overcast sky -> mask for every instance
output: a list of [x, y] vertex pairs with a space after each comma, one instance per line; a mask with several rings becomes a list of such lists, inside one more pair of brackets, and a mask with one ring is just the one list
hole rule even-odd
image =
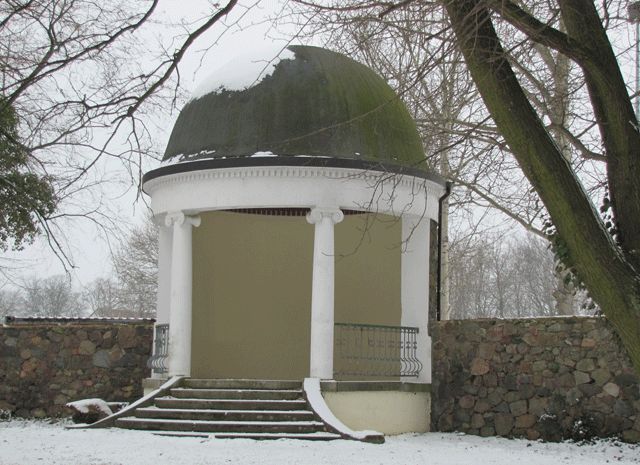
[[[280, 25], [275, 30], [271, 20], [283, 7], [285, 0], [242, 0], [227, 20], [229, 28], [217, 27], [199, 39], [180, 64], [181, 84], [189, 92], [218, 68], [223, 66], [239, 54], [244, 54], [250, 49], [263, 46], [274, 38], [279, 38], [283, 45], [298, 31], [293, 27]], [[71, 274], [78, 286], [88, 283], [99, 277], [105, 277], [111, 274], [110, 247], [117, 247], [117, 241], [108, 244], [104, 237], [88, 222], [76, 222], [64, 232], [64, 239], [69, 246], [71, 257], [76, 267]], [[13, 266], [19, 271], [14, 276], [44, 276], [63, 273], [64, 268], [43, 240], [39, 240], [22, 252], [1, 255], [3, 259], [19, 259]], [[137, 186], [125, 185], [121, 183], [98, 195], [103, 195], [114, 211], [114, 216], [125, 225], [141, 223], [148, 211], [144, 200], [137, 200]], [[159, 13], [162, 20], [177, 23], [182, 19], [189, 21], [204, 17], [210, 9], [209, 4], [214, 0], [160, 0]], [[627, 48], [635, 42], [634, 27], [630, 25], [617, 31], [612, 39], [618, 51], [628, 50], [621, 61], [623, 70], [629, 78], [627, 82], [633, 82], [635, 53]], [[178, 113], [156, 114], [154, 119], [159, 128], [157, 134], [158, 150], [163, 151]], [[161, 24], [149, 28], [149, 40], [166, 39], [174, 33]], [[123, 170], [118, 162], [112, 165], [112, 170]], [[159, 163], [151, 160], [147, 168], [152, 169]], [[178, 111], [184, 102], [178, 103]]]

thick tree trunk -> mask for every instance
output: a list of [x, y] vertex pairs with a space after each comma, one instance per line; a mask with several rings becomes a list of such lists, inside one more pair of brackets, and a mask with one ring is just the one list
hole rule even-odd
[[621, 338], [638, 372], [640, 373], [640, 280], [633, 267], [622, 255], [603, 225], [590, 200], [565, 159], [527, 99], [506, 58], [486, 7], [478, 0], [449, 0], [446, 6], [452, 25], [470, 71], [486, 105], [523, 171], [542, 199], [560, 236], [567, 246], [569, 257], [591, 294], [601, 307]]
[[579, 63], [583, 71], [607, 156], [607, 174], [611, 200], [616, 222], [620, 233], [619, 239], [626, 257], [636, 269], [640, 271], [640, 198], [640, 134], [635, 114], [617, 61], [599, 17], [593, 0], [560, 0], [559, 3], [568, 36], [585, 47], [589, 53]]

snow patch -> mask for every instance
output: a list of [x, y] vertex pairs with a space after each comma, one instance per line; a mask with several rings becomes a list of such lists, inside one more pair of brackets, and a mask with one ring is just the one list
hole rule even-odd
[[220, 439], [184, 436], [180, 437], [157, 436], [148, 432], [113, 428], [87, 430], [67, 429], [65, 423], [52, 424], [48, 421], [15, 420], [0, 423], [0, 464], [5, 465], [80, 465], [117, 464], [138, 465], [179, 463], [183, 465], [224, 464], [262, 465], [266, 464], [295, 465], [303, 464], [330, 465], [346, 463], [350, 465], [392, 464], [413, 465], [455, 465], [477, 463], [488, 465], [511, 465], [515, 464], [538, 465], [600, 465], [610, 463], [621, 465], [640, 465], [640, 446], [621, 443], [617, 441], [597, 441], [592, 444], [562, 443], [546, 443], [523, 440], [444, 433], [409, 434], [388, 437], [385, 444], [377, 445], [351, 441], [302, 441], [290, 439], [271, 441], [252, 441], [245, 439]]
[[[203, 150], [193, 154], [178, 154], [168, 159], [161, 162], [160, 167], [168, 166], [186, 162], [197, 161], [217, 158], [212, 155], [216, 153], [216, 150]], [[225, 157], [217, 157], [220, 158], [227, 158]]]
[[251, 155], [252, 159], [254, 157], [277, 157], [278, 155], [273, 153], [270, 151], [258, 151]]
[[[193, 154], [178, 154], [166, 160], [164, 160], [160, 163], [160, 167], [164, 167], [169, 166], [197, 161], [217, 159], [238, 158], [246, 158], [243, 156], [238, 157], [226, 156], [214, 156], [217, 150], [204, 150]], [[258, 151], [248, 157], [250, 158], [269, 157], [277, 157], [281, 156], [270, 151]], [[295, 158], [323, 158], [330, 159], [335, 157], [327, 155], [314, 155], [301, 154], [292, 156]], [[356, 153], [357, 156], [361, 154]]]
[[85, 399], [68, 403], [65, 405], [68, 407], [76, 410], [81, 413], [85, 414], [91, 411], [98, 411], [103, 413], [108, 416], [113, 413], [109, 406], [104, 400], [97, 398], [93, 398], [89, 399]]
[[258, 84], [266, 77], [271, 75], [279, 63], [284, 60], [291, 60], [295, 58], [295, 54], [280, 42], [258, 47], [252, 47], [250, 52], [237, 55], [234, 59], [223, 65], [197, 86], [192, 95], [191, 102], [211, 93], [219, 93], [224, 90], [231, 91], [239, 91], [248, 89]]
[[309, 404], [316, 414], [326, 423], [340, 433], [356, 439], [364, 440], [375, 436], [379, 437], [384, 436], [380, 432], [368, 430], [354, 431], [342, 423], [333, 413], [329, 408], [321, 394], [320, 381], [318, 378], [306, 378], [304, 381], [304, 388]]

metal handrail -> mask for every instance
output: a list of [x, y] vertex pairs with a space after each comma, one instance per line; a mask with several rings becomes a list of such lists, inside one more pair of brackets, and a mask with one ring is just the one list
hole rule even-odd
[[346, 323], [334, 323], [334, 326], [347, 327], [369, 328], [390, 329], [394, 330], [403, 329], [415, 329], [418, 333], [420, 328], [414, 327], [407, 327], [387, 325], [364, 324]]
[[155, 326], [154, 349], [153, 355], [147, 360], [147, 367], [152, 369], [153, 372], [159, 374], [163, 374], [168, 372], [168, 368], [166, 362], [168, 358], [169, 342], [169, 324], [159, 324]]
[[419, 327], [412, 327], [347, 323], [335, 323], [335, 344], [336, 366], [334, 375], [374, 377], [417, 377], [424, 366], [417, 356]]

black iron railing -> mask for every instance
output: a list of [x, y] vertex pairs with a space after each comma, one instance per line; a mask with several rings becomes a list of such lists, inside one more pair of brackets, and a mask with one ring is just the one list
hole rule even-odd
[[168, 357], [169, 339], [169, 324], [159, 324], [155, 326], [154, 351], [152, 356], [147, 360], [147, 367], [152, 369], [153, 373], [162, 374], [167, 373], [168, 369], [166, 362]]
[[415, 327], [389, 326], [345, 323], [335, 323], [335, 361], [334, 374], [338, 376], [391, 377], [418, 377], [423, 365], [417, 356], [418, 338], [419, 329]]

